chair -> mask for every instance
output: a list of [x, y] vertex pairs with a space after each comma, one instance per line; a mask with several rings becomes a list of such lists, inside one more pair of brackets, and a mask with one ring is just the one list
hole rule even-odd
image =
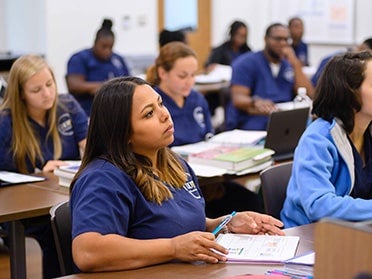
[[54, 236], [57, 252], [59, 263], [60, 265], [61, 275], [68, 275], [74, 273], [73, 269], [72, 248], [71, 225], [71, 220], [69, 202], [68, 201], [57, 204], [50, 209], [51, 221]]
[[280, 211], [282, 210], [284, 202], [286, 195], [287, 186], [291, 175], [293, 162], [288, 162], [274, 165], [264, 170], [260, 173], [262, 194], [263, 198], [264, 206], [266, 214], [268, 214], [280, 220]]

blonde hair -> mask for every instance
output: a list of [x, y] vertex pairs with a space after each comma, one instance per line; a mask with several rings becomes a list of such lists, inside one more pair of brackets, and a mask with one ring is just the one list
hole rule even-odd
[[[30, 161], [35, 169], [37, 159], [44, 163], [44, 159], [40, 147], [40, 140], [35, 132], [28, 119], [27, 110], [27, 105], [23, 98], [23, 89], [24, 85], [31, 77], [45, 68], [48, 68], [52, 76], [54, 84], [56, 85], [55, 77], [52, 71], [45, 61], [41, 57], [33, 55], [27, 55], [19, 58], [14, 62], [9, 73], [8, 84], [1, 110], [8, 109], [10, 112], [12, 120], [12, 147], [13, 157], [19, 172], [28, 173], [26, 162], [26, 158]], [[57, 126], [57, 96], [52, 107], [48, 112], [46, 122], [49, 127], [47, 134], [47, 140], [51, 137], [53, 142], [54, 152], [54, 159], [60, 158], [62, 152], [62, 148]]]
[[182, 42], [170, 42], [161, 47], [159, 54], [155, 61], [155, 64], [149, 67], [146, 74], [146, 81], [152, 85], [159, 85], [161, 80], [158, 75], [158, 68], [162, 68], [168, 72], [173, 68], [175, 63], [177, 59], [192, 56], [197, 58], [195, 53], [189, 46]]

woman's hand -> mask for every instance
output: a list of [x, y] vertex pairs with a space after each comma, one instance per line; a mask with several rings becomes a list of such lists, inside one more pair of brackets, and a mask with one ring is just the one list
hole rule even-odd
[[[188, 262], [195, 261], [202, 261], [210, 263], [216, 263], [219, 261], [226, 261], [226, 257], [222, 254], [227, 254], [228, 252], [225, 248], [220, 245], [215, 241], [215, 237], [212, 233], [204, 232], [192, 232], [186, 234], [175, 237], [171, 240], [174, 251], [174, 258], [184, 261]], [[214, 251], [220, 252], [220, 254]], [[215, 251], [211, 250], [214, 249]]]
[[59, 168], [57, 167], [62, 166], [69, 165], [65, 162], [60, 160], [51, 160], [47, 162], [44, 166], [42, 170], [44, 172], [50, 172], [55, 170], [53, 169]]
[[230, 232], [237, 233], [260, 234], [280, 235], [284, 235], [284, 232], [279, 228], [283, 227], [283, 223], [279, 220], [271, 216], [264, 214], [254, 212], [250, 211], [245, 211], [243, 212], [238, 212], [232, 219], [228, 224], [227, 227]]

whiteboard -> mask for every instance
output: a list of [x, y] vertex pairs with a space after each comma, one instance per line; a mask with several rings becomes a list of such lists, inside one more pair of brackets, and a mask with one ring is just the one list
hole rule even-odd
[[305, 31], [304, 36], [304, 40], [309, 43], [342, 44], [354, 44], [355, 42], [354, 26], [355, 14], [355, 5], [353, 0], [285, 0], [287, 1], [272, 0], [271, 11], [274, 22], [278, 22], [287, 23], [290, 17], [294, 16], [298, 16], [303, 19]]

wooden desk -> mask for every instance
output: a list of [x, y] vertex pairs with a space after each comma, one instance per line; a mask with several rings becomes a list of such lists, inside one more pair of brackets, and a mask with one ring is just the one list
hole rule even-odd
[[44, 177], [47, 179], [45, 181], [41, 181], [36, 183], [29, 183], [28, 185], [32, 187], [40, 188], [46, 190], [58, 193], [65, 195], [69, 195], [69, 189], [70, 188], [59, 185], [59, 181], [58, 177], [51, 172], [47, 172], [43, 173], [40, 173], [40, 176]]
[[320, 279], [335, 278], [342, 279], [355, 278], [362, 272], [367, 272], [372, 275], [372, 220], [361, 222], [351, 222], [342, 220], [330, 219], [323, 219], [317, 223], [314, 234], [315, 234], [316, 240], [314, 245], [316, 254], [314, 270], [315, 274], [315, 278]]
[[227, 88], [230, 86], [230, 81], [220, 81], [222, 82], [210, 83], [197, 83], [194, 85], [194, 89], [205, 95], [211, 92], [217, 92]]
[[30, 183], [11, 186], [0, 188], [0, 223], [5, 222], [10, 222], [9, 227], [9, 245], [11, 274], [11, 278], [26, 278], [25, 236], [25, 230], [21, 220], [29, 218], [41, 216], [49, 214], [49, 209], [56, 204], [67, 200], [69, 195], [50, 190], [48, 190], [47, 185], [50, 181], [49, 180], [41, 183], [41, 186], [37, 186], [38, 183]]
[[[200, 278], [205, 279], [212, 278], [214, 279], [225, 278], [229, 276], [245, 274], [263, 274], [268, 270], [282, 267], [282, 265], [265, 265], [243, 264], [208, 264], [202, 263], [198, 264], [180, 263], [168, 263], [129, 271], [113, 272], [76, 274], [63, 277], [63, 278], [68, 279], [101, 278], [106, 279], [126, 278], [137, 279], [143, 278], [160, 279], [170, 278], [183, 279], [187, 279], [191, 278], [196, 279]], [[285, 230], [287, 235], [300, 235], [300, 242], [297, 251], [297, 255], [301, 254], [313, 249], [313, 234], [314, 224], [312, 224]]]

